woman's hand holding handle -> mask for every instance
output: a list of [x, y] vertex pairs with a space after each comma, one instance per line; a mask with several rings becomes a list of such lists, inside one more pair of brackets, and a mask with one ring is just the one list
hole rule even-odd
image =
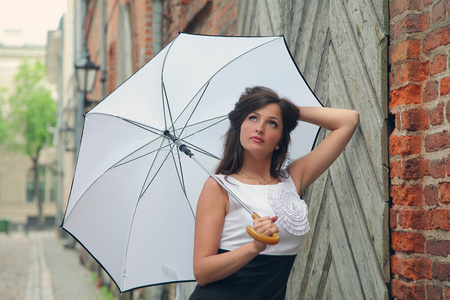
[[[246, 229], [248, 234], [254, 239], [264, 244], [274, 245], [278, 243], [280, 239], [280, 237], [278, 233], [278, 228], [272, 223], [275, 222], [277, 218], [278, 217], [272, 217], [274, 218], [269, 218], [273, 225], [266, 228], [258, 228], [258, 229], [266, 231], [272, 231], [276, 230], [276, 232], [273, 232], [270, 236], [259, 232], [254, 228], [252, 226], [248, 225]], [[252, 218], [255, 220], [260, 219], [260, 217], [257, 213], [253, 213]], [[255, 224], [254, 222], [254, 226], [257, 227]], [[263, 219], [267, 218], [269, 217], [266, 217]], [[264, 226], [267, 227], [267, 225]]]

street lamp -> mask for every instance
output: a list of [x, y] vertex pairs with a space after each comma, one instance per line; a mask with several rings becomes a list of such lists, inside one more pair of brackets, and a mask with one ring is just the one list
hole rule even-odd
[[83, 95], [83, 99], [78, 99], [80, 100], [79, 105], [76, 106], [75, 113], [74, 136], [75, 142], [74, 153], [75, 153], [74, 157], [76, 158], [78, 154], [81, 134], [82, 128], [82, 117], [87, 106], [89, 106], [89, 102], [87, 100], [87, 93], [90, 93], [93, 89], [99, 67], [92, 62], [89, 55], [87, 50], [84, 52], [86, 53], [85, 57], [80, 59], [75, 62], [75, 77], [78, 91]]
[[75, 62], [75, 68], [76, 72], [75, 74], [77, 83], [77, 87], [79, 91], [85, 95], [93, 90], [94, 85], [99, 67], [93, 63], [90, 59], [90, 55], [88, 54], [84, 57]]

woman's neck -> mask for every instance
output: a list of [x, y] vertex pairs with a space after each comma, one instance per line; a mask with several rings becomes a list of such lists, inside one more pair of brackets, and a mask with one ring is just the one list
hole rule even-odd
[[245, 176], [251, 179], [257, 180], [261, 182], [265, 182], [269, 181], [273, 179], [270, 172], [271, 162], [271, 158], [259, 159], [249, 155], [245, 155], [243, 163], [239, 173], [241, 173]]

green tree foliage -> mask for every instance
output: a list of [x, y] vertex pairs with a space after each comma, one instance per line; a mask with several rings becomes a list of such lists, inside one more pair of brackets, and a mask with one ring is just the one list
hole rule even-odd
[[9, 132], [7, 127], [6, 118], [6, 114], [4, 111], [6, 107], [6, 100], [4, 95], [6, 94], [6, 90], [4, 87], [0, 87], [0, 145], [5, 144], [8, 138], [8, 134]]
[[52, 134], [48, 129], [56, 126], [56, 101], [52, 98], [50, 90], [45, 85], [46, 68], [44, 64], [38, 61], [32, 62], [26, 58], [20, 66], [15, 78], [16, 89], [6, 102], [5, 108], [2, 114], [6, 114], [5, 119], [0, 125], [6, 133], [2, 134], [0, 129], [0, 141], [11, 151], [23, 153], [31, 159], [33, 171], [34, 196], [37, 201], [39, 225], [42, 226], [42, 204], [43, 200], [39, 188], [39, 159], [41, 152], [46, 145], [51, 145], [52, 141]]

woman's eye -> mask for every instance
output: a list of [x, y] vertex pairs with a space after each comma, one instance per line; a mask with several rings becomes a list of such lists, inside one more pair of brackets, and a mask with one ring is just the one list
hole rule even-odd
[[272, 121], [271, 122], [270, 120], [269, 125], [273, 127], [277, 127], [278, 125], [276, 122]]
[[256, 121], [257, 117], [256, 119], [256, 116], [249, 116], [249, 120], [252, 121]]

